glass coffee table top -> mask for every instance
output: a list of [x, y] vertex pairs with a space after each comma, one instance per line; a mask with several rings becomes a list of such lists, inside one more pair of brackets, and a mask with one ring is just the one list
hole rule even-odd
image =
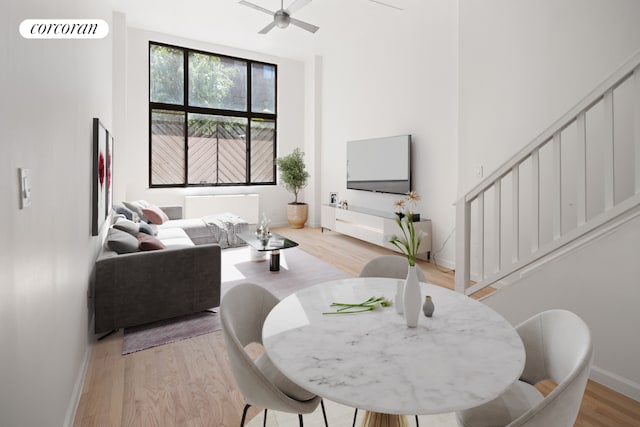
[[237, 235], [238, 237], [250, 245], [250, 246], [259, 251], [271, 251], [291, 248], [298, 246], [298, 243], [292, 240], [286, 238], [276, 233], [271, 233], [271, 237], [267, 239], [261, 239], [257, 237], [256, 233], [252, 232], [242, 232]]
[[276, 233], [271, 233], [270, 237], [265, 239], [258, 237], [255, 232], [243, 232], [236, 235], [254, 249], [260, 252], [264, 252], [268, 251], [271, 252], [270, 267], [270, 271], [280, 271], [280, 250], [298, 246], [298, 243], [292, 240], [286, 238]]

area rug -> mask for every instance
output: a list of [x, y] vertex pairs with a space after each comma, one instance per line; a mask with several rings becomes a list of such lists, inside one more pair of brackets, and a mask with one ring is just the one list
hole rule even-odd
[[175, 342], [213, 332], [222, 328], [221, 327], [218, 313], [205, 311], [203, 312], [181, 317], [129, 328], [125, 328], [124, 335], [122, 353], [123, 355], [158, 346]]
[[305, 252], [299, 248], [292, 248], [280, 251], [280, 272], [270, 272], [268, 255], [263, 255], [257, 261], [254, 254], [249, 247], [223, 250], [222, 289], [222, 295], [232, 287], [242, 283], [250, 282], [262, 286], [281, 299], [301, 289], [323, 282], [351, 277], [349, 274]]
[[[269, 262], [265, 256], [258, 256], [248, 247], [226, 249], [222, 251], [222, 295], [232, 287], [245, 282], [255, 283], [266, 288], [281, 299], [303, 288], [327, 281], [350, 277], [350, 275], [297, 248], [280, 251], [280, 272], [269, 271]], [[217, 331], [221, 328], [218, 314], [204, 312], [196, 314], [125, 329], [122, 353], [123, 355]]]
[[[351, 426], [353, 422], [354, 409], [325, 399], [324, 400], [327, 416], [329, 426]], [[295, 414], [284, 413], [270, 410], [267, 414], [267, 427], [299, 427], [298, 416]], [[419, 416], [419, 425], [433, 427], [456, 427], [457, 425], [454, 412], [435, 415]], [[305, 427], [323, 427], [325, 426], [320, 406], [311, 414], [304, 415], [303, 419]], [[246, 425], [246, 427], [262, 427], [264, 419], [264, 410], [256, 416]], [[408, 416], [407, 418], [409, 427], [415, 426], [415, 416]], [[364, 411], [358, 411], [357, 426], [361, 423]]]

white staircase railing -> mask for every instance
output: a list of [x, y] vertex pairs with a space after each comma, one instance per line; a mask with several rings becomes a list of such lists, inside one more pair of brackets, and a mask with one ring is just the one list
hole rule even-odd
[[456, 260], [455, 287], [457, 291], [471, 294], [497, 283], [628, 211], [640, 203], [640, 52], [638, 52], [571, 110], [465, 195], [456, 204]]

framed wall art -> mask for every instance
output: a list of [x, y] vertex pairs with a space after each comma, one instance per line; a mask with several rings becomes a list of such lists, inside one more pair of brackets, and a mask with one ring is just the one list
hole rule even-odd
[[108, 215], [107, 202], [107, 162], [108, 132], [98, 118], [93, 118], [92, 146], [92, 236], [98, 236]]
[[114, 138], [112, 134], [107, 130], [106, 170], [105, 181], [106, 183], [105, 187], [106, 191], [105, 198], [105, 213], [106, 217], [108, 217], [112, 207], [113, 195], [113, 154]]

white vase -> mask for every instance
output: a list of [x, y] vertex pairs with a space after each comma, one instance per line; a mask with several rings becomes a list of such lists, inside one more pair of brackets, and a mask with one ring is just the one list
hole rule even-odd
[[417, 266], [409, 266], [404, 288], [403, 301], [404, 313], [406, 321], [408, 327], [417, 327], [418, 322], [422, 306], [422, 299], [420, 287], [417, 275]]

